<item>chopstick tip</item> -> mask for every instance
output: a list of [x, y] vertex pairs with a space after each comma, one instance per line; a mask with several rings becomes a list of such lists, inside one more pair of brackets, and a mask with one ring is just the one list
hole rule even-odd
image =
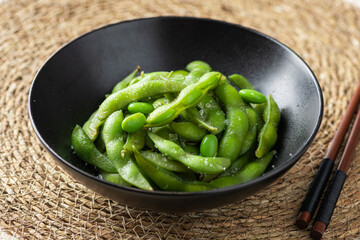
[[311, 232], [311, 237], [316, 240], [320, 240], [322, 238], [324, 231], [325, 233], [326, 228], [326, 224], [322, 222], [318, 221], [314, 224], [314, 226]]
[[307, 211], [304, 211], [300, 212], [300, 213], [296, 222], [296, 225], [301, 229], [303, 229], [307, 227], [311, 219], [311, 214]]

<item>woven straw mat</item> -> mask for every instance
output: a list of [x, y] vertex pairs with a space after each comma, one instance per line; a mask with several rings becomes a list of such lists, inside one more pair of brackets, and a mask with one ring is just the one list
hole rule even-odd
[[[169, 0], [165, 1], [155, 0], [90, 0], [38, 1], [6, 0], [0, 2], [0, 166], [0, 231], [16, 239], [232, 239], [309, 239], [309, 229], [301, 230], [294, 226], [300, 206], [311, 181], [344, 114], [347, 105], [360, 79], [360, 9], [340, 0], [330, 1], [272, 0], [267, 1]], [[270, 187], [242, 201], [216, 209], [179, 215], [173, 215], [142, 211], [121, 205], [97, 194], [77, 182], [58, 167], [36, 137], [29, 120], [27, 102], [30, 85], [36, 72], [50, 55], [68, 41], [95, 28], [124, 20], [161, 15], [173, 15], [203, 17], [223, 20], [256, 29], [277, 39], [293, 49], [310, 65], [320, 82], [324, 95], [325, 108], [323, 121], [317, 137], [308, 150], [294, 167]], [[360, 239], [360, 152], [358, 147], [346, 182], [324, 239]]]

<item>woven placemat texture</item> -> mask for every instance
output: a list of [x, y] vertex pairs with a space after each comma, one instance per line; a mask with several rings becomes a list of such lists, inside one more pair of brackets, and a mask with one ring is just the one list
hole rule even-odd
[[[309, 230], [299, 230], [293, 225], [309, 185], [344, 114], [347, 105], [360, 79], [360, 9], [340, 0], [295, 0], [291, 1], [279, 0], [257, 1], [223, 0], [166, 0], [82, 0], [43, 1], [7, 0], [0, 3], [0, 193], [0, 230], [19, 239], [236, 239], [309, 239]], [[220, 208], [178, 216], [137, 210], [120, 205], [93, 192], [74, 180], [58, 167], [38, 140], [30, 124], [27, 106], [28, 93], [34, 75], [48, 57], [64, 44], [78, 36], [91, 30], [109, 24], [125, 20], [162, 15], [173, 15], [203, 17], [223, 20], [256, 29], [277, 39], [293, 49], [310, 65], [320, 82], [324, 95], [325, 106], [323, 122], [316, 139], [301, 159], [293, 168], [270, 187], [240, 202]], [[360, 239], [360, 152], [358, 148], [342, 193], [324, 239]]]

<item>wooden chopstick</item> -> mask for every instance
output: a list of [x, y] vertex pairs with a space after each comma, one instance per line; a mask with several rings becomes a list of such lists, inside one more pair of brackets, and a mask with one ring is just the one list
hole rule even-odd
[[350, 124], [354, 114], [359, 104], [360, 100], [360, 82], [351, 100], [350, 101], [344, 116], [334, 137], [331, 143], [323, 160], [320, 165], [316, 175], [313, 180], [303, 203], [300, 210], [300, 213], [296, 222], [296, 224], [301, 228], [306, 228], [308, 225], [318, 205], [323, 192], [326, 186], [332, 171], [334, 165], [334, 161], [339, 150], [342, 142]]
[[325, 231], [329, 223], [335, 207], [337, 201], [340, 194], [348, 172], [352, 158], [353, 152], [355, 151], [360, 134], [360, 109], [358, 112], [342, 156], [338, 167], [333, 176], [330, 184], [327, 190], [323, 200], [316, 217], [315, 221], [314, 226], [311, 232], [311, 236], [315, 239], [320, 239]]

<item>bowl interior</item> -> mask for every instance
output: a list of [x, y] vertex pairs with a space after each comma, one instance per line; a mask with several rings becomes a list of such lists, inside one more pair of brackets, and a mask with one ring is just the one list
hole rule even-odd
[[86, 165], [71, 152], [70, 135], [75, 124], [83, 124], [111, 90], [114, 85], [138, 65], [146, 72], [178, 69], [182, 69], [192, 60], [203, 60], [209, 63], [212, 67], [226, 75], [238, 73], [246, 77], [257, 89], [265, 94], [271, 93], [281, 109], [282, 118], [280, 123], [278, 141], [276, 146], [277, 156], [267, 174], [269, 175], [284, 171], [294, 164], [305, 151], [313, 139], [319, 127], [322, 116], [322, 94], [316, 78], [308, 67], [294, 52], [275, 40], [255, 31], [235, 25], [206, 19], [167, 17], [161, 17], [124, 22], [108, 26], [84, 35], [66, 45], [52, 56], [40, 70], [35, 78], [30, 92], [29, 101], [30, 116], [36, 133], [47, 148], [61, 161], [81, 173], [95, 174], [94, 168]]

